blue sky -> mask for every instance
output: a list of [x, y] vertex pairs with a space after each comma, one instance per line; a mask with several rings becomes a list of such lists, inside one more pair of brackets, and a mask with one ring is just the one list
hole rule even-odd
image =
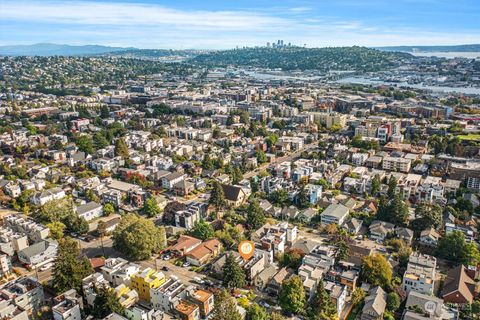
[[231, 0], [191, 0], [183, 1], [125, 0], [75, 0], [69, 1], [47, 0], [1, 0], [0, 11], [0, 45], [27, 44], [45, 42], [78, 45], [85, 44], [98, 44], [116, 46], [132, 46], [140, 48], [213, 48], [218, 49], [260, 45], [280, 39], [294, 44], [315, 47], [359, 45], [366, 46], [409, 45], [427, 45], [480, 43], [480, 0], [346, 0], [286, 1], [259, 0], [253, 1]]

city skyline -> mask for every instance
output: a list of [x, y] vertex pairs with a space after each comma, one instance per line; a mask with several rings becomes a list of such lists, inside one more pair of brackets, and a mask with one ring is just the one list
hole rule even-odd
[[287, 43], [311, 47], [346, 46], [443, 45], [480, 43], [480, 27], [476, 20], [480, 5], [474, 1], [413, 0], [401, 0], [390, 3], [375, 0], [363, 1], [342, 0], [331, 3], [324, 1], [264, 1], [260, 4], [253, 1], [239, 1], [234, 3], [218, 1], [210, 1], [199, 3], [192, 1], [177, 2], [144, 0], [114, 1], [7, 1], [2, 4], [0, 15], [0, 29], [9, 31], [0, 33], [0, 45], [51, 43], [78, 45], [95, 44], [113, 46], [145, 48], [202, 49], [226, 49], [238, 46], [259, 46], [282, 39]]

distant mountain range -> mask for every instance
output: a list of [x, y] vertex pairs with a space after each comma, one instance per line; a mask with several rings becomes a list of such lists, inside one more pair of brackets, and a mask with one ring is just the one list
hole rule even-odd
[[[179, 50], [157, 49], [139, 49], [132, 47], [115, 47], [99, 45], [83, 45], [79, 46], [71, 45], [44, 43], [40, 43], [29, 45], [18, 45], [0, 46], [0, 56], [87, 56], [109, 54], [120, 56], [143, 58], [156, 58], [172, 56], [195, 56], [199, 54], [212, 52], [209, 50]], [[386, 52], [402, 52], [406, 53], [423, 52], [480, 52], [480, 44], [469, 44], [467, 45], [441, 46], [395, 46], [379, 47], [373, 48]], [[322, 48], [312, 48], [313, 50]]]
[[415, 52], [427, 52], [425, 53], [432, 52], [480, 52], [480, 44], [470, 44], [466, 45], [462, 45], [440, 46], [397, 46], [379, 47], [375, 48], [382, 51], [389, 51], [406, 52], [410, 53]]
[[20, 45], [0, 46], [0, 56], [53, 56], [57, 55], [60, 56], [83, 56], [104, 54], [114, 52], [118, 52], [131, 50], [135, 50], [136, 48], [113, 47], [98, 45], [84, 45], [80, 46], [56, 44], [44, 43], [38, 43], [40, 44], [24, 45]]

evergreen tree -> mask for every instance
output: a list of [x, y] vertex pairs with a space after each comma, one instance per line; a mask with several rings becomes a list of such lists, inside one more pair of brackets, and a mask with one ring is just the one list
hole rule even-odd
[[124, 159], [128, 159], [129, 157], [129, 149], [124, 139], [122, 138], [118, 138], [115, 144], [115, 154], [116, 156], [120, 156]]
[[329, 294], [324, 287], [323, 281], [319, 281], [321, 282], [318, 284], [316, 292], [309, 304], [307, 311], [308, 319], [315, 320], [333, 320], [338, 319], [336, 307], [333, 303]]
[[95, 288], [97, 296], [95, 298], [93, 306], [91, 313], [97, 319], [102, 319], [106, 317], [110, 314], [114, 312], [122, 316], [125, 312], [125, 308], [121, 304], [113, 289], [108, 286], [103, 286]]
[[396, 192], [397, 183], [397, 179], [392, 175], [391, 175], [389, 180], [388, 182], [388, 186], [387, 195], [389, 199], [392, 199], [394, 196]]
[[213, 170], [215, 169], [214, 162], [207, 153], [205, 155], [202, 161], [202, 168], [205, 170]]
[[254, 200], [252, 201], [251, 201], [247, 210], [247, 218], [246, 223], [249, 228], [253, 230], [255, 230], [259, 228], [265, 224], [266, 219], [262, 209], [261, 208], [258, 202], [259, 201]]
[[221, 185], [218, 181], [213, 181], [213, 186], [210, 197], [209, 202], [212, 205], [218, 210], [222, 209], [226, 204], [225, 197], [223, 189]]
[[225, 264], [222, 269], [223, 273], [223, 282], [226, 287], [231, 288], [240, 288], [245, 286], [246, 282], [245, 278], [245, 274], [243, 270], [236, 261], [232, 253], [231, 253], [226, 256]]
[[377, 173], [372, 180], [371, 187], [371, 196], [374, 197], [377, 195], [380, 190], [381, 184], [380, 177]]
[[306, 300], [305, 293], [303, 286], [303, 282], [299, 276], [295, 275], [290, 278], [283, 281], [279, 296], [279, 303], [283, 310], [285, 312], [289, 314], [303, 314]]
[[59, 247], [53, 271], [53, 279], [52, 283], [53, 287], [57, 293], [62, 293], [67, 290], [72, 288], [81, 293], [81, 283], [82, 279], [91, 274], [93, 270], [88, 258], [84, 257], [80, 257], [80, 250], [76, 241], [68, 237], [60, 240]]
[[242, 317], [237, 310], [236, 305], [235, 298], [231, 297], [227, 290], [223, 289], [216, 293], [214, 299], [214, 309], [212, 313], [211, 320], [242, 320]]
[[407, 204], [404, 202], [400, 194], [395, 194], [397, 195], [394, 195], [393, 199], [390, 204], [389, 209], [391, 213], [391, 217], [390, 221], [395, 224], [398, 225], [403, 225], [407, 222], [409, 212]]
[[100, 117], [103, 119], [109, 118], [110, 117], [109, 110], [108, 106], [102, 106], [100, 112]]
[[303, 181], [300, 185], [299, 192], [297, 198], [298, 207], [304, 209], [304, 208], [308, 208], [310, 205], [309, 192], [308, 194], [307, 184], [304, 182]]
[[243, 178], [243, 174], [241, 170], [238, 166], [234, 166], [231, 173], [230, 172], [231, 181], [232, 179], [232, 184], [238, 184]]

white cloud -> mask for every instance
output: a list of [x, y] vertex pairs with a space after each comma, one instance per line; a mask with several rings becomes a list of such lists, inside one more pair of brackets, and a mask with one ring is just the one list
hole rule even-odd
[[476, 30], [468, 30], [445, 33], [440, 30], [418, 30], [414, 28], [407, 28], [402, 25], [385, 27], [380, 20], [366, 20], [344, 19], [339, 17], [315, 15], [310, 7], [277, 8], [269, 11], [252, 9], [221, 11], [212, 9], [206, 10], [181, 10], [155, 4], [101, 2], [97, 1], [62, 1], [56, 0], [26, 1], [0, 0], [0, 22], [7, 26], [12, 22], [11, 32], [0, 33], [0, 43], [5, 44], [45, 42], [80, 44], [90, 44], [94, 43], [121, 46], [133, 46], [145, 48], [231, 48], [237, 46], [249, 46], [260, 45], [279, 39], [299, 45], [306, 44], [310, 47], [361, 45], [365, 46], [451, 44], [480, 42], [480, 32]]
[[80, 1], [64, 2], [47, 0], [39, 2], [21, 2], [17, 1], [3, 3], [1, 10], [3, 18], [14, 20], [87, 25], [118, 25], [141, 26], [169, 25], [211, 28], [236, 29], [244, 30], [262, 28], [272, 26], [289, 25], [289, 20], [248, 11], [181, 11], [154, 4], [122, 3], [113, 3], [86, 1]]

